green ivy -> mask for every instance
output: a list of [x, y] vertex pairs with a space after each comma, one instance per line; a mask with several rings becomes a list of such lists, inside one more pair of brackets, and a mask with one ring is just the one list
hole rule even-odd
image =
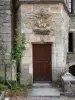
[[25, 37], [24, 33], [21, 33], [17, 32], [14, 39], [15, 39], [14, 46], [15, 46], [14, 53], [15, 51], [15, 56], [14, 54], [16, 62], [19, 63], [21, 59], [23, 50], [25, 49], [25, 45], [24, 47], [25, 43]]

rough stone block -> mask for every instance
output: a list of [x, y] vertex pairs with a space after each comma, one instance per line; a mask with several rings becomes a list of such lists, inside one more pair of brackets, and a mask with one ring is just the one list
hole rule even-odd
[[75, 95], [75, 77], [71, 74], [68, 72], [66, 74], [62, 76], [62, 87], [64, 92], [68, 95], [70, 94]]

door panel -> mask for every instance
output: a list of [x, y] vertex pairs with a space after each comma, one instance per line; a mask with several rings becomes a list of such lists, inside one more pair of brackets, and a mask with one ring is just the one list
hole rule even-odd
[[33, 44], [33, 78], [34, 82], [37, 81], [51, 81], [52, 79], [52, 75], [51, 62], [51, 44]]

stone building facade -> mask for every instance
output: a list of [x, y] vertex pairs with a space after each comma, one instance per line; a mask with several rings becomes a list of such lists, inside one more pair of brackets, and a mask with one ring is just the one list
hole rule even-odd
[[[20, 18], [20, 22], [19, 22], [21, 26], [21, 33], [24, 33], [25, 35], [25, 39], [26, 43], [25, 45], [26, 49], [24, 50], [23, 55], [21, 61], [21, 76], [20, 80], [22, 84], [32, 84], [33, 82], [34, 77], [33, 64], [33, 44], [41, 44], [52, 43], [52, 51], [51, 55], [52, 61], [51, 65], [52, 71], [52, 81], [59, 81], [61, 77], [61, 75], [67, 71], [68, 69], [66, 62], [67, 55], [68, 49], [68, 42], [69, 24], [69, 16], [67, 12], [63, 3], [64, 2], [55, 2], [56, 0], [52, 2], [44, 2], [46, 3], [40, 2], [38, 4], [38, 0], [37, 2], [30, 2], [32, 1], [27, 2], [23, 0], [23, 1], [20, 0], [20, 2], [19, 13], [21, 17]], [[43, 16], [47, 15], [47, 18], [45, 19], [42, 17], [39, 19], [38, 15], [39, 17], [40, 16], [42, 12], [42, 16]], [[48, 34], [44, 34], [45, 30], [49, 30]], [[40, 31], [41, 29], [43, 32]], [[39, 33], [38, 31], [39, 30]]]
[[[14, 25], [16, 24], [17, 28], [17, 30], [19, 30], [22, 35], [22, 32], [25, 36], [25, 50], [23, 51], [23, 55], [21, 61], [21, 65], [20, 69], [21, 73], [20, 80], [21, 84], [26, 84], [24, 85], [31, 84], [32, 84], [34, 80], [34, 59], [34, 55], [33, 48], [35, 44], [37, 48], [37, 45], [51, 45], [51, 52], [50, 56], [51, 61], [50, 62], [51, 74], [48, 75], [51, 75], [51, 82], [56, 81], [60, 81], [61, 75], [62, 75], [67, 71], [69, 71], [69, 67], [75, 64], [74, 59], [75, 61], [75, 56], [74, 52], [75, 46], [75, 34], [74, 36], [75, 30], [75, 26], [74, 21], [75, 23], [75, 18], [74, 14], [75, 12], [74, 3], [75, 5], [74, 0], [72, 0], [73, 6], [73, 14], [69, 14], [67, 7], [68, 4], [64, 4], [70, 0], [38, 0], [15, 0], [18, 2], [15, 2], [15, 6], [12, 5], [14, 5], [13, 0], [0, 0], [0, 33], [3, 37], [3, 40], [7, 50], [6, 56], [7, 60], [11, 60], [12, 59], [11, 54], [13, 46], [13, 36], [15, 28]], [[73, 33], [73, 39], [70, 40], [73, 40], [73, 52], [68, 52], [69, 45], [69, 41], [68, 36], [69, 38], [69, 32], [72, 33]], [[16, 69], [15, 69], [11, 71], [11, 65], [7, 70], [7, 74], [8, 80], [11, 80], [11, 76], [10, 78], [12, 71], [16, 73]], [[0, 69], [0, 76], [6, 75], [2, 71], [2, 69]], [[13, 10], [14, 6], [16, 8]], [[41, 57], [40, 55], [39, 58]], [[16, 23], [15, 22], [16, 20]]]

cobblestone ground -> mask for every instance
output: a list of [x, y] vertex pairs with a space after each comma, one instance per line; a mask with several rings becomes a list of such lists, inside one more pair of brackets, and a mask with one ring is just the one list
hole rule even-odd
[[62, 96], [58, 97], [31, 97], [21, 98], [9, 99], [12, 100], [75, 100], [75, 97]]

